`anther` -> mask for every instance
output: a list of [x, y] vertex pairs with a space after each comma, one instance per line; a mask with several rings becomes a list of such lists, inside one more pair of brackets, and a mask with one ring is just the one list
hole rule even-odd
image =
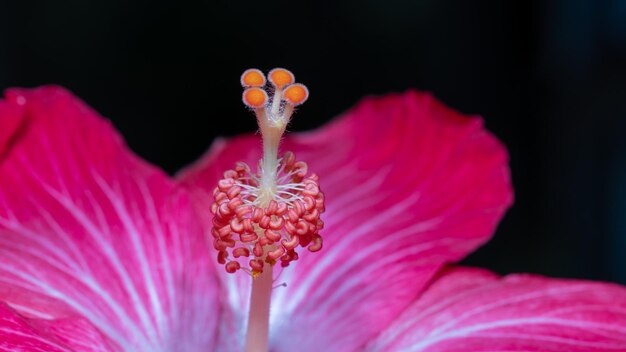
[[258, 243], [262, 246], [266, 246], [274, 244], [274, 241], [267, 237], [263, 237], [259, 239]]
[[242, 234], [240, 235], [240, 239], [242, 243], [248, 243], [256, 241], [258, 239], [258, 235], [253, 233], [249, 234]]
[[265, 230], [265, 233], [266, 237], [272, 241], [276, 242], [280, 240], [281, 238], [281, 234], [272, 230]]
[[285, 248], [281, 246], [278, 246], [274, 251], [270, 251], [267, 255], [268, 258], [272, 260], [276, 260], [282, 256], [285, 252]]
[[284, 219], [281, 217], [275, 217], [275, 219], [272, 219], [269, 224], [269, 228], [273, 229], [274, 230], [278, 230], [282, 228], [284, 224]]
[[250, 253], [248, 249], [246, 248], [240, 247], [233, 250], [233, 256], [236, 258], [238, 258], [242, 256], [247, 257], [248, 257]]
[[258, 224], [261, 228], [265, 229], [269, 228], [270, 223], [271, 219], [268, 215], [262, 217]]
[[225, 251], [219, 251], [218, 254], [218, 263], [223, 264], [227, 263], [226, 262], [226, 259], [228, 255], [229, 254]]
[[249, 264], [252, 269], [256, 271], [262, 271], [263, 267], [263, 261], [259, 259], [253, 259], [251, 260], [250, 260]]
[[308, 250], [312, 252], [316, 252], [322, 249], [322, 240], [320, 236], [319, 235], [315, 235], [313, 239], [311, 245], [308, 246]]
[[227, 272], [230, 273], [234, 273], [241, 268], [239, 263], [235, 261], [230, 261], [232, 262], [228, 262], [225, 266]]
[[295, 248], [299, 243], [299, 240], [297, 236], [292, 236], [291, 240], [288, 241], [286, 240], [281, 241], [281, 243], [287, 250], [291, 250]]

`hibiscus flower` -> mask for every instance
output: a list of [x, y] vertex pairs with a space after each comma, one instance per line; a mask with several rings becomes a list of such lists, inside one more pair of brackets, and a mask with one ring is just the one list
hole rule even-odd
[[[274, 270], [269, 327], [270, 351], [357, 351], [561, 350], [582, 351], [626, 350], [626, 290], [618, 285], [574, 280], [555, 280], [532, 275], [499, 276], [481, 269], [449, 267], [489, 239], [513, 199], [505, 147], [483, 128], [480, 117], [467, 117], [444, 106], [427, 93], [411, 92], [366, 99], [320, 130], [285, 136], [280, 150], [291, 151], [317, 175], [325, 197], [323, 220], [323, 249], [314, 253], [305, 249], [284, 268]], [[253, 278], [242, 269], [230, 274], [217, 260], [218, 253], [213, 247], [213, 188], [239, 160], [255, 166], [263, 154], [258, 134], [217, 140], [206, 154], [174, 179], [132, 154], [109, 122], [61, 87], [8, 90], [0, 106], [0, 351], [238, 351], [244, 348]]]

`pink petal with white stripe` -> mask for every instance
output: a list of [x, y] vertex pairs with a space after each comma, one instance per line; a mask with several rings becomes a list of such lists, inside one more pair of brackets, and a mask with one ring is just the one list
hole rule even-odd
[[570, 351], [575, 352], [626, 351], [626, 288], [617, 285], [584, 281], [551, 279], [533, 275], [510, 275], [503, 278], [483, 270], [475, 269], [453, 269], [439, 277], [428, 290], [367, 348], [368, 351], [533, 351]]
[[[15, 116], [4, 113], [9, 105], [21, 111], [23, 121], [18, 133], [5, 147], [0, 164], [0, 299], [26, 317], [49, 320], [82, 318], [110, 341], [114, 350], [204, 350], [211, 349], [217, 322], [217, 291], [202, 230], [187, 195], [161, 172], [133, 155], [109, 123], [69, 93], [58, 87], [43, 87], [32, 90], [10, 90], [2, 104], [0, 123]], [[70, 339], [74, 333], [71, 328], [81, 329], [82, 323], [56, 331]]]
[[[286, 282], [287, 287], [275, 289], [272, 303], [271, 342], [276, 351], [290, 350], [309, 351], [323, 349], [348, 351], [360, 346], [390, 323], [415, 297], [431, 277], [444, 263], [459, 260], [490, 238], [499, 220], [512, 201], [507, 152], [500, 142], [484, 129], [480, 118], [464, 116], [444, 106], [428, 94], [410, 92], [403, 94], [367, 99], [335, 121], [317, 131], [287, 135], [281, 150], [295, 152], [297, 159], [308, 163], [310, 171], [319, 175], [321, 187], [326, 196], [325, 229], [320, 232], [324, 240], [324, 249], [316, 254], [302, 252], [300, 259], [282, 272], [276, 283]], [[199, 188], [206, 217], [210, 217], [207, 197], [224, 171], [233, 167], [238, 159], [255, 166], [260, 154], [260, 137], [250, 135], [217, 142], [200, 161], [180, 174], [182, 182]], [[233, 324], [244, 319], [249, 278], [240, 275], [224, 279], [230, 289], [230, 301], [234, 316]]]
[[19, 314], [4, 303], [0, 303], [0, 351], [33, 351], [49, 352], [68, 351], [87, 351], [91, 352], [112, 350], [112, 345], [102, 334], [83, 318], [51, 320], [27, 318]]

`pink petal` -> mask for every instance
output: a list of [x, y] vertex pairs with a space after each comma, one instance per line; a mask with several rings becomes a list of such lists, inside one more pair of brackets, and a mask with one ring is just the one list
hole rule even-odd
[[626, 351], [626, 288], [617, 285], [574, 280], [559, 280], [530, 275], [511, 275], [501, 278], [491, 273], [476, 269], [453, 269], [443, 275], [380, 336], [367, 347], [369, 351], [530, 351]]
[[111, 344], [89, 323], [82, 318], [75, 319], [53, 320], [32, 319], [22, 316], [5, 304], [0, 303], [0, 351], [37, 351], [46, 352], [69, 351], [111, 351]]
[[[316, 131], [289, 135], [285, 139], [282, 151], [290, 150], [309, 164], [309, 170], [318, 174], [327, 200], [327, 211], [322, 217], [327, 226], [321, 233], [324, 238], [324, 250], [313, 255], [302, 253], [301, 259], [282, 273], [276, 284], [286, 282], [287, 288], [276, 288], [273, 301], [272, 338], [277, 350], [317, 350], [322, 342], [327, 350], [349, 350], [360, 345], [390, 323], [414, 298], [429, 279], [444, 263], [459, 260], [490, 238], [499, 220], [512, 201], [506, 149], [483, 126], [480, 118], [464, 116], [444, 106], [428, 94], [409, 92], [404, 94], [367, 99], [332, 123]], [[260, 136], [249, 135], [226, 140], [219, 140], [200, 161], [180, 174], [180, 179], [188, 185], [199, 186], [205, 195], [213, 189], [224, 170], [229, 169], [240, 159], [254, 166], [260, 155]], [[249, 279], [231, 279], [232, 308], [241, 316], [244, 309]], [[208, 217], [209, 201], [202, 204]]]
[[1, 160], [17, 137], [20, 127], [24, 125], [25, 120], [23, 112], [23, 101], [18, 102], [18, 104], [5, 102], [0, 100], [0, 116], [2, 116], [2, 122], [0, 130], [0, 160]]
[[[0, 111], [0, 125], [14, 116], [4, 114], [7, 105], [21, 106], [24, 121], [19, 134], [0, 161], [0, 299], [27, 317], [42, 319], [84, 319], [111, 341], [115, 349], [136, 350], [157, 350], [177, 347], [181, 350], [210, 350], [217, 322], [216, 289], [203, 233], [187, 195], [161, 172], [130, 153], [120, 137], [107, 121], [63, 89], [56, 87], [44, 87], [38, 89], [9, 91]], [[58, 331], [69, 339], [79, 324]]]

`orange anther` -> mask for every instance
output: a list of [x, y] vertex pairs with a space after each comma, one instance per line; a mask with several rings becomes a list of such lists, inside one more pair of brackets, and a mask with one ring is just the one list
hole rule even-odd
[[264, 106], [268, 99], [267, 93], [263, 90], [259, 88], [249, 88], [244, 90], [243, 94], [242, 99], [245, 105], [252, 108], [259, 108]]
[[284, 99], [288, 102], [293, 105], [299, 105], [303, 103], [307, 100], [309, 94], [308, 90], [305, 85], [299, 84], [292, 84], [286, 88], [283, 94]]
[[295, 80], [294, 76], [289, 70], [281, 68], [275, 68], [269, 72], [268, 76], [269, 80], [276, 88], [281, 89], [286, 86], [293, 83]]
[[243, 87], [261, 87], [265, 84], [266, 80], [264, 74], [260, 70], [256, 69], [248, 69], [242, 74], [240, 82]]

